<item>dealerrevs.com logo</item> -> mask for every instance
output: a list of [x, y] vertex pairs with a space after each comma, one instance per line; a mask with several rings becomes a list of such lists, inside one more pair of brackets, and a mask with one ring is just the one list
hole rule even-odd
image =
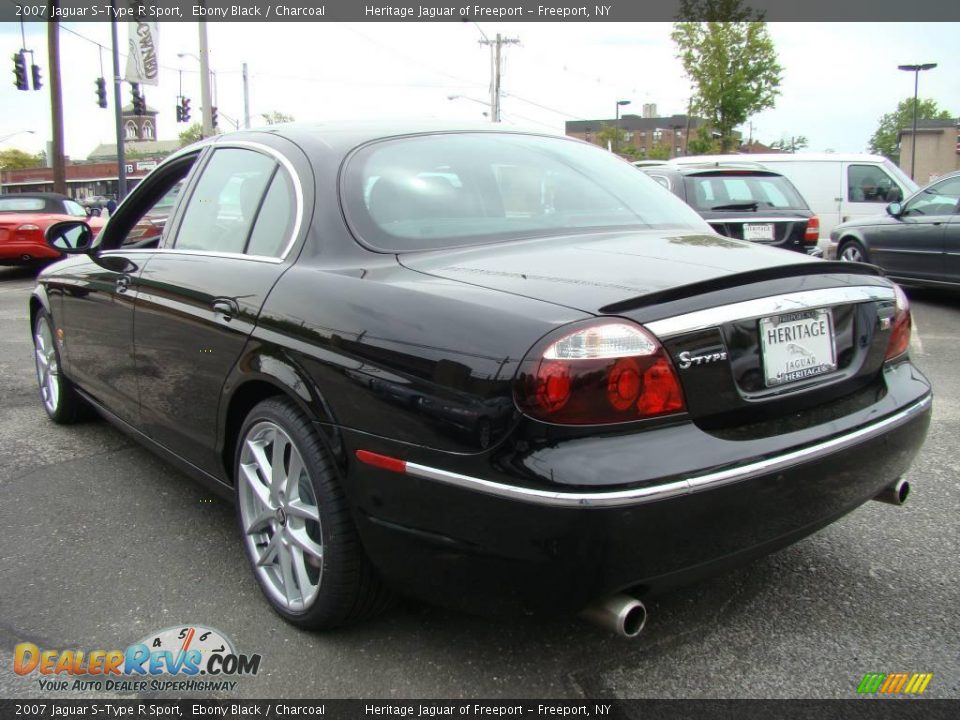
[[884, 694], [893, 695], [897, 694], [914, 695], [923, 694], [933, 677], [933, 673], [916, 673], [901, 672], [897, 673], [866, 673], [857, 688], [857, 694]]
[[203, 691], [233, 691], [239, 682], [234, 677], [258, 674], [262, 655], [238, 654], [230, 640], [217, 630], [198, 625], [172, 627], [150, 634], [125, 649], [102, 650], [42, 649], [31, 643], [20, 643], [14, 647], [14, 673], [36, 680], [40, 691], [97, 691], [120, 692], [168, 691], [180, 692]]

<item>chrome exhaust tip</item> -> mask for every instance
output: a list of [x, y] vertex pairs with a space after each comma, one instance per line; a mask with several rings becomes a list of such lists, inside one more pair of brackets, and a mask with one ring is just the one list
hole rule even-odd
[[888, 486], [872, 499], [897, 506], [904, 505], [910, 493], [910, 483], [904, 479], [900, 479]]
[[617, 594], [594, 602], [581, 611], [580, 617], [621, 636], [631, 638], [640, 634], [646, 624], [647, 614], [645, 606], [640, 600], [623, 594]]

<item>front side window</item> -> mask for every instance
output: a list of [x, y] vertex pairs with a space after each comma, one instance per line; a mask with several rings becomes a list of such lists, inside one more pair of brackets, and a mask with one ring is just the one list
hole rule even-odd
[[901, 199], [901, 192], [898, 186], [891, 176], [882, 167], [871, 165], [850, 165], [848, 169], [848, 201], [855, 202], [886, 203]]
[[563, 139], [507, 133], [463, 133], [410, 137], [375, 143], [362, 148], [348, 162], [340, 195], [350, 224], [360, 239], [373, 248], [394, 252], [444, 248], [593, 229], [625, 228], [692, 229], [707, 232], [709, 227], [687, 205], [624, 162], [602, 149]]
[[934, 184], [926, 188], [913, 197], [906, 205], [904, 215], [917, 216], [949, 215], [956, 213], [960, 202], [960, 177], [955, 177]]
[[261, 201], [278, 165], [272, 158], [255, 151], [235, 148], [222, 148], [214, 151], [190, 197], [177, 234], [175, 248], [223, 253], [243, 253]]

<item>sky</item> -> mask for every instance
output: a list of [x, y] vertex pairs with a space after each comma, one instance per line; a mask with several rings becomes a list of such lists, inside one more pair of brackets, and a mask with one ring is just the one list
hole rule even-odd
[[[489, 101], [490, 53], [479, 41], [498, 33], [521, 42], [506, 47], [503, 78], [502, 119], [513, 124], [562, 133], [565, 120], [612, 118], [617, 99], [633, 102], [625, 111], [640, 114], [643, 103], [656, 103], [659, 116], [685, 112], [691, 91], [670, 36], [670, 23], [314, 23], [210, 23], [208, 29], [211, 68], [215, 71], [221, 129], [232, 129], [231, 119], [243, 122], [242, 63], [249, 64], [251, 125], [263, 125], [262, 112], [281, 111], [301, 121], [413, 117], [482, 120]], [[932, 98], [955, 115], [960, 113], [960, 23], [770, 23], [769, 30], [785, 71], [775, 108], [756, 114], [741, 131], [763, 142], [804, 135], [811, 151], [864, 152], [881, 116], [913, 93], [913, 74], [897, 71], [897, 64], [936, 62], [940, 66], [920, 76], [920, 97]], [[67, 155], [82, 160], [100, 143], [115, 143], [112, 82], [108, 83], [110, 110], [97, 108], [94, 80], [101, 75], [101, 45], [104, 77], [112, 77], [109, 23], [65, 22], [60, 31]], [[160, 23], [160, 86], [144, 88], [148, 104], [159, 110], [159, 138], [174, 139], [186, 126], [175, 123], [176, 97], [181, 91], [192, 99], [193, 119], [200, 120], [200, 92], [197, 60], [177, 53], [198, 53], [198, 26], [194, 23]], [[51, 137], [48, 88], [37, 92], [16, 91], [10, 66], [0, 87], [0, 139], [0, 147], [39, 152]], [[26, 46], [33, 51], [46, 79], [49, 75], [45, 24], [25, 25]], [[0, 23], [0, 58], [8, 58], [21, 46], [21, 29], [18, 23]], [[119, 25], [121, 47], [126, 47], [127, 27]], [[124, 85], [123, 104], [130, 103], [129, 88]]]

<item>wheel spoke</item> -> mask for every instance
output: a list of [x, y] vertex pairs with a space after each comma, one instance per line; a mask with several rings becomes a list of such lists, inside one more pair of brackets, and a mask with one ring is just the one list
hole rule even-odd
[[272, 504], [271, 497], [268, 488], [263, 484], [257, 471], [257, 463], [241, 464], [242, 476], [243, 479], [255, 498], [263, 508], [274, 510], [276, 506]]
[[276, 518], [276, 513], [268, 508], [264, 508], [260, 513], [247, 523], [245, 530], [246, 534], [250, 535], [261, 531], [271, 524], [269, 523]]
[[302, 500], [291, 500], [285, 507], [285, 511], [288, 516], [294, 517], [315, 522], [319, 522], [319, 509], [315, 506], [304, 504]]
[[315, 583], [311, 580], [307, 570], [305, 557], [303, 553], [294, 550], [292, 551], [293, 559], [293, 564], [301, 594], [302, 600], [306, 601], [308, 595], [312, 593], [315, 587]]
[[300, 454], [295, 447], [291, 447], [291, 451], [289, 467], [287, 471], [286, 480], [284, 491], [288, 500], [296, 498], [299, 498], [299, 483], [304, 466]]
[[284, 465], [284, 457], [286, 448], [288, 444], [286, 437], [280, 431], [274, 431], [273, 433], [271, 458], [270, 463], [271, 470], [270, 483], [270, 489], [271, 497], [275, 505], [280, 505], [280, 495], [281, 491], [285, 491], [287, 475]]
[[46, 355], [41, 348], [36, 348], [36, 358], [38, 363], [44, 368], [48, 367], [48, 360]]
[[281, 546], [281, 535], [279, 532], [273, 534], [260, 556], [257, 565], [263, 567], [273, 564]]
[[283, 544], [280, 544], [278, 552], [278, 562], [282, 579], [284, 592], [289, 605], [293, 605], [298, 600], [302, 602], [303, 598], [302, 588], [298, 589], [294, 579], [293, 563], [293, 558], [290, 548]]
[[288, 525], [286, 529], [287, 538], [302, 551], [320, 560], [323, 560], [323, 547], [312, 539], [307, 533], [306, 528], [295, 528]]

